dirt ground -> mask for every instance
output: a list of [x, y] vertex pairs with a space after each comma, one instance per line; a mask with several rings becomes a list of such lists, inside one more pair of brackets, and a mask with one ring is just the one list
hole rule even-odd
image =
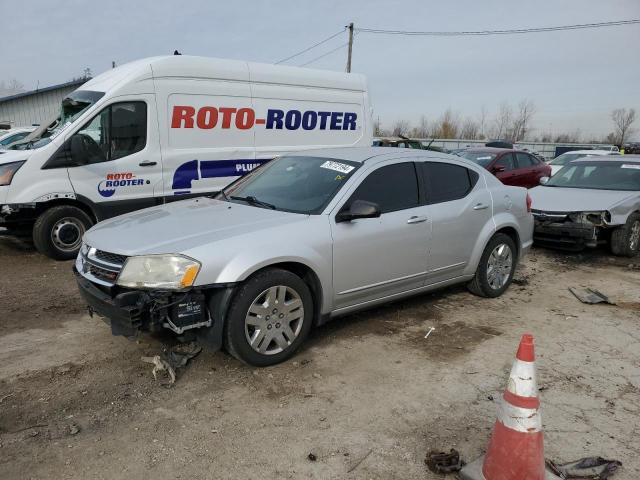
[[[640, 477], [640, 270], [601, 251], [576, 256], [535, 249], [516, 273], [516, 283], [499, 299], [477, 299], [462, 287], [450, 288], [347, 317], [315, 330], [306, 346], [291, 361], [266, 369], [252, 369], [221, 353], [202, 353], [183, 371], [173, 389], [157, 385], [151, 375], [151, 366], [140, 361], [141, 356], [160, 352], [160, 340], [143, 336], [138, 342], [112, 336], [102, 320], [86, 316], [70, 272], [71, 264], [51, 261], [18, 244], [0, 239], [0, 479], [264, 479], [269, 478], [440, 479], [423, 465], [427, 450], [457, 448], [468, 462], [484, 452], [496, 413], [495, 401], [504, 387], [521, 333], [535, 334], [539, 385], [541, 390], [546, 457], [567, 461], [594, 454], [621, 460], [624, 467], [613, 477], [620, 480]], [[619, 305], [583, 305], [569, 293], [568, 286], [591, 286], [609, 294]], [[425, 339], [430, 326], [436, 329]]]

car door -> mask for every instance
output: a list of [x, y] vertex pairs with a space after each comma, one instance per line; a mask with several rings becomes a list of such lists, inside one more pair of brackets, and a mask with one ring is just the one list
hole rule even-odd
[[120, 101], [107, 105], [72, 136], [80, 138], [84, 145], [85, 165], [69, 167], [68, 172], [75, 193], [94, 204], [100, 220], [138, 209], [154, 205], [162, 198], [162, 164], [158, 148], [157, 129], [151, 128], [155, 121], [155, 104], [153, 95], [148, 95]]
[[517, 172], [522, 172], [521, 175], [523, 179], [521, 185], [527, 188], [531, 188], [538, 185], [538, 181], [542, 174], [541, 169], [538, 168], [538, 164], [529, 154], [522, 152], [516, 152], [515, 155], [518, 168]]
[[427, 284], [434, 284], [461, 276], [466, 268], [480, 233], [488, 222], [492, 222], [493, 203], [491, 195], [477, 172], [457, 164], [431, 161], [422, 163], [422, 173], [424, 180], [431, 230], [429, 248]]
[[[426, 272], [428, 245], [430, 232], [426, 206], [421, 205], [417, 174], [415, 164], [407, 161], [380, 166], [371, 171], [346, 197], [346, 201], [333, 212], [330, 220], [333, 238], [333, 266], [334, 306], [338, 309], [367, 302], [423, 286]], [[341, 209], [349, 206], [355, 200], [365, 200], [378, 204], [382, 214], [377, 218], [359, 219], [348, 222], [335, 222], [335, 216]]]
[[519, 175], [513, 154], [509, 152], [504, 154], [497, 158], [492, 167], [492, 171], [501, 182], [506, 185], [510, 185], [521, 186]]

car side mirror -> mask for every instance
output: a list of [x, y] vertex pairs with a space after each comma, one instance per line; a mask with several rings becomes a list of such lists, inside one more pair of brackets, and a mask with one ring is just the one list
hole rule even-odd
[[498, 173], [506, 171], [506, 167], [503, 165], [497, 165], [493, 166], [492, 170], [494, 173]]
[[350, 208], [340, 211], [336, 216], [336, 221], [337, 223], [350, 221], [361, 218], [375, 218], [380, 217], [381, 213], [379, 205], [372, 202], [361, 200], [356, 200], [351, 203]]
[[548, 176], [544, 176], [539, 179], [539, 184], [542, 185], [546, 185], [548, 182], [550, 178]]

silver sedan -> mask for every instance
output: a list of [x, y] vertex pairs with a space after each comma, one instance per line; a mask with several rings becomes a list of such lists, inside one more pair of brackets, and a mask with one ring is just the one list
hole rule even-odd
[[466, 283], [475, 295], [497, 297], [509, 287], [516, 265], [532, 244], [533, 219], [526, 189], [504, 185], [482, 168], [461, 158], [436, 152], [400, 150], [393, 148], [353, 148], [305, 152], [276, 158], [213, 196], [176, 202], [128, 214], [100, 223], [87, 232], [75, 266], [79, 289], [92, 310], [109, 319], [113, 334], [132, 336], [141, 331], [172, 330], [177, 334], [196, 339], [213, 351], [222, 347], [246, 363], [263, 367], [288, 359], [303, 342], [312, 327], [348, 313], [456, 283]]

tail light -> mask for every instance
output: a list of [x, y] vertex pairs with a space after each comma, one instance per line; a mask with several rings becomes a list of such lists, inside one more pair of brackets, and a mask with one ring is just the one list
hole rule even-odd
[[532, 199], [528, 193], [527, 192], [526, 198], [526, 202], [527, 212], [530, 213], [531, 211], [532, 203]]

